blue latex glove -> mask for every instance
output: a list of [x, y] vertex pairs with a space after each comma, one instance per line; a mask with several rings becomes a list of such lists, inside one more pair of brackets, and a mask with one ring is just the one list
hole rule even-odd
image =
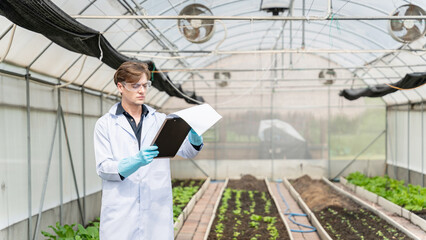
[[125, 158], [119, 162], [118, 167], [118, 171], [120, 175], [126, 178], [136, 171], [137, 170], [142, 166], [144, 166], [152, 162], [153, 158], [157, 156], [159, 154], [158, 147], [156, 146], [150, 146], [146, 147], [142, 147], [142, 149], [134, 156], [130, 156], [132, 157]]
[[189, 139], [189, 142], [193, 145], [195, 146], [199, 146], [203, 143], [203, 139], [201, 135], [200, 137], [191, 127], [191, 129], [188, 135]]

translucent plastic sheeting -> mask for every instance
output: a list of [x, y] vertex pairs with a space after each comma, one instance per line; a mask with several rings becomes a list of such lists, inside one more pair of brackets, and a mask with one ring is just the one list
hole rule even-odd
[[[64, 204], [77, 198], [72, 171], [63, 124], [61, 122], [62, 148], [62, 169], [60, 168], [59, 147], [59, 134], [57, 129], [54, 142], [53, 138], [57, 113], [57, 91], [52, 91], [52, 87], [31, 82], [30, 87], [31, 108], [30, 112], [31, 156], [31, 186], [28, 185], [27, 130], [27, 113], [25, 97], [25, 81], [17, 78], [0, 76], [1, 95], [0, 102], [0, 117], [3, 123], [0, 127], [1, 132], [8, 138], [0, 139], [0, 182], [1, 186], [0, 197], [0, 229], [28, 218], [28, 201], [31, 200], [32, 215], [38, 214], [45, 181], [48, 175], [42, 211], [56, 207], [60, 205], [60, 193], [62, 189]], [[85, 131], [83, 135], [82, 103], [81, 92], [61, 89], [61, 99], [75, 173], [79, 196], [83, 197], [101, 190], [101, 180], [96, 174], [94, 158], [93, 141], [93, 131], [95, 123], [101, 115], [100, 102], [101, 97], [85, 94], [85, 110], [84, 125]], [[103, 100], [102, 106], [109, 109], [114, 101]], [[52, 154], [51, 163], [48, 169], [50, 150]], [[83, 162], [83, 142], [85, 154]], [[27, 193], [31, 187], [31, 196]], [[62, 187], [60, 184], [62, 178]]]
[[424, 161], [426, 152], [424, 150], [426, 146], [426, 139], [424, 139], [426, 132], [425, 128], [426, 124], [426, 119], [424, 110], [418, 109], [409, 111], [401, 109], [390, 109], [387, 114], [388, 129], [387, 140], [387, 163], [396, 166], [405, 168], [417, 172], [426, 173]]
[[28, 181], [27, 146], [26, 139], [27, 135], [26, 131], [26, 112], [21, 109], [15, 109], [7, 107], [0, 107], [0, 118], [2, 123], [0, 127], [3, 136], [15, 136], [12, 138], [1, 138], [0, 151], [0, 182], [1, 186], [0, 197], [0, 230], [12, 224], [25, 218], [28, 214], [28, 187]]
[[[341, 87], [348, 87], [352, 85], [358, 87], [365, 85], [361, 79], [354, 78], [352, 73], [345, 69], [336, 69], [336, 81], [330, 86], [325, 85], [318, 77], [319, 72], [323, 69], [338, 67], [339, 65], [324, 58], [312, 54], [294, 55], [292, 69], [286, 67], [290, 64], [289, 56], [285, 54], [283, 66], [281, 55], [233, 56], [222, 60], [209, 66], [216, 69], [225, 68], [242, 68], [248, 71], [230, 71], [231, 81], [214, 79], [214, 72], [200, 72], [202, 79], [195, 78], [195, 83], [189, 82], [184, 86], [189, 87], [193, 85], [224, 118], [213, 130], [206, 132], [203, 136], [208, 144], [200, 154], [199, 159], [217, 159], [221, 160], [234, 159], [307, 159], [316, 160], [327, 159], [329, 154], [328, 139], [330, 138], [330, 156], [332, 160], [351, 160], [359, 153], [385, 129], [385, 104], [379, 99], [361, 99], [351, 102], [343, 100], [338, 94]], [[306, 141], [306, 145], [296, 139], [290, 147], [288, 143], [292, 142], [289, 135], [272, 128], [267, 131], [263, 140], [259, 138], [259, 131], [260, 121], [270, 119], [277, 119], [291, 125]], [[363, 160], [367, 159], [384, 161], [385, 157], [385, 138], [383, 137], [364, 153], [359, 159]], [[177, 102], [171, 100], [164, 105], [164, 110], [171, 112], [185, 107]], [[310, 66], [311, 70], [296, 70], [306, 65]], [[273, 71], [274, 68], [282, 68], [284, 65], [284, 70]]]
[[[409, 120], [408, 117], [409, 116], [408, 111], [400, 111], [395, 114], [394, 122], [395, 121], [396, 121], [395, 125], [396, 129], [395, 136], [396, 134], [395, 140], [393, 141], [395, 144], [395, 156], [396, 164], [394, 165], [401, 167], [406, 168], [410, 167], [408, 165], [408, 158], [407, 158], [409, 150], [408, 147], [409, 136], [408, 125]], [[390, 117], [387, 121], [391, 121]]]

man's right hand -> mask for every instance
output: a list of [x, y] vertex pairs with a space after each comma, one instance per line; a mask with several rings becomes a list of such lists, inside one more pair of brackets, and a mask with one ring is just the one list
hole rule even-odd
[[142, 147], [140, 151], [134, 156], [122, 159], [119, 163], [118, 166], [118, 171], [120, 175], [126, 178], [129, 176], [141, 167], [151, 163], [154, 157], [158, 156], [159, 152], [157, 146], [149, 146], [147, 147]]

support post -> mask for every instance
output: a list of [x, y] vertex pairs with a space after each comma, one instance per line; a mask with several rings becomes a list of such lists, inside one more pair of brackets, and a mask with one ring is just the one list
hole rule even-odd
[[[60, 198], [59, 217], [59, 221], [62, 226], [63, 222], [63, 180], [62, 153], [62, 124], [60, 120], [58, 123], [58, 135], [59, 155], [59, 190]], [[58, 88], [58, 104], [57, 111], [61, 111], [61, 90], [62, 89]], [[58, 80], [58, 81], [60, 85], [60, 80]]]
[[85, 169], [86, 160], [85, 155], [86, 157], [86, 150], [85, 145], [86, 147], [85, 138], [85, 94], [85, 90], [84, 86], [81, 90], [81, 98], [82, 118], [82, 157], [83, 165], [82, 163], [83, 183], [83, 216], [85, 220], [86, 218], [86, 173]]
[[409, 102], [408, 104], [407, 117], [407, 163], [408, 177], [407, 175], [408, 181], [406, 182], [411, 183], [411, 177], [410, 160], [410, 118], [411, 110], [410, 112], [411, 107]]
[[421, 123], [422, 121], [421, 128], [421, 136], [422, 138], [421, 143], [422, 159], [421, 157], [422, 167], [422, 187], [424, 187], [425, 176], [424, 161], [425, 163], [424, 152], [424, 102], [422, 99], [421, 108]]
[[31, 172], [31, 128], [30, 124], [31, 120], [30, 115], [31, 114], [30, 107], [30, 75], [29, 70], [27, 67], [25, 76], [26, 84], [26, 101], [27, 109], [26, 107], [27, 113], [27, 164], [28, 168], [27, 168], [28, 200], [28, 240], [31, 240], [32, 224], [32, 196], [31, 177], [32, 179]]
[[65, 138], [70, 161], [71, 168], [73, 176], [74, 183], [77, 196], [77, 201], [80, 213], [80, 215], [83, 225], [85, 225], [85, 220], [83, 216], [82, 207], [80, 203], [80, 197], [77, 182], [76, 177], [75, 170], [72, 157], [71, 150], [69, 142], [69, 137], [68, 137], [66, 125], [62, 108], [60, 105], [61, 120], [62, 119], [64, 134], [65, 134]]
[[38, 216], [36, 220], [36, 225], [33, 237], [33, 240], [36, 240], [39, 232], [39, 227], [42, 217], [42, 210], [43, 208], [45, 195], [47, 187], [49, 173], [53, 152], [53, 151], [58, 123], [60, 119], [59, 116], [59, 110], [58, 108], [55, 123], [54, 131], [51, 143], [51, 145], [48, 162], [45, 175], [41, 197], [39, 208]]

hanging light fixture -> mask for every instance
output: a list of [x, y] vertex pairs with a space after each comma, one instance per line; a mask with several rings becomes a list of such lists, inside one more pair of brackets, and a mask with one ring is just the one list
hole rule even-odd
[[260, 10], [268, 12], [272, 12], [274, 16], [280, 15], [278, 14], [281, 12], [283, 12], [289, 9], [291, 0], [263, 0], [261, 1]]

